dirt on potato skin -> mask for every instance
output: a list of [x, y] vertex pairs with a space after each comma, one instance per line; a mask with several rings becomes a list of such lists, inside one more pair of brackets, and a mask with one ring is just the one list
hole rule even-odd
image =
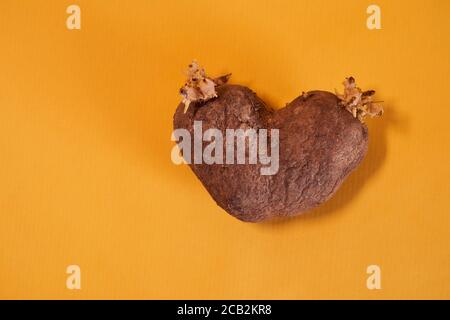
[[[191, 133], [191, 144], [194, 145], [193, 125], [195, 121], [202, 121], [203, 132], [210, 128], [220, 129], [225, 138], [225, 129], [269, 129], [279, 129], [279, 169], [276, 175], [266, 176], [260, 174], [260, 168], [268, 165], [256, 164], [216, 164], [193, 164], [189, 165], [218, 205], [234, 217], [246, 222], [257, 222], [276, 217], [292, 216], [306, 212], [331, 198], [345, 179], [359, 164], [365, 156], [368, 146], [368, 131], [366, 126], [339, 105], [339, 98], [330, 92], [320, 91], [309, 92], [295, 99], [284, 108], [273, 111], [247, 87], [227, 84], [217, 87], [218, 97], [205, 102], [192, 103], [184, 114], [184, 104], [179, 105], [174, 116], [174, 129], [185, 128]], [[210, 142], [204, 142], [204, 148]]]

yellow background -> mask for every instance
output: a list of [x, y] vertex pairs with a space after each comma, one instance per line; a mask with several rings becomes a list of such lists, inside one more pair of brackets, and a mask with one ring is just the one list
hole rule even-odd
[[[81, 8], [81, 30], [69, 31], [65, 25], [69, 1], [0, 1], [0, 298], [334, 298], [450, 298], [450, 195], [449, 191], [450, 43], [450, 1], [375, 1], [382, 9], [382, 30], [367, 30], [366, 23], [368, 1], [240, 1], [109, 1], [105, 0], [75, 1]], [[332, 200], [310, 214], [289, 220], [256, 224], [241, 223], [219, 209], [187, 166], [176, 166], [170, 161], [172, 116], [179, 101], [178, 90], [184, 80], [184, 68], [195, 57], [213, 76], [232, 71], [232, 82], [248, 85], [272, 105], [281, 106], [306, 90], [340, 88], [344, 76], [354, 75], [362, 88], [377, 90], [377, 98], [384, 100], [386, 115], [381, 119], [369, 120], [370, 145], [367, 157]], [[382, 267], [382, 289], [371, 291], [366, 288], [366, 267], [372, 263]], [[81, 291], [66, 289], [66, 266], [73, 264], [81, 266]]]

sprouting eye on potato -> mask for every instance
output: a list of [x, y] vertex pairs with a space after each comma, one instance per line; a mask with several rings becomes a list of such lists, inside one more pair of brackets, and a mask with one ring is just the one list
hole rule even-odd
[[244, 86], [227, 84], [230, 75], [214, 78], [208, 77], [195, 61], [189, 65], [187, 83], [179, 90], [183, 98], [174, 115], [174, 132], [178, 132], [176, 141], [183, 157], [218, 205], [231, 215], [243, 221], [257, 222], [272, 218], [294, 216], [315, 208], [332, 197], [346, 178], [362, 161], [368, 149], [368, 130], [363, 121], [366, 116], [380, 116], [383, 112], [382, 106], [373, 100], [374, 91], [362, 91], [351, 76], [344, 81], [344, 94], [335, 94], [323, 91], [313, 91], [304, 93], [279, 110], [270, 109], [251, 89]]

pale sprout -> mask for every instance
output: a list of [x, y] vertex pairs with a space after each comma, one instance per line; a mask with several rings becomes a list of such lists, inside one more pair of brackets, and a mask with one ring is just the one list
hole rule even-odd
[[373, 95], [376, 93], [373, 90], [363, 91], [358, 87], [356, 85], [354, 77], [350, 77], [345, 79], [343, 83], [344, 87], [344, 93], [340, 94], [336, 92], [337, 97], [341, 100], [341, 105], [347, 109], [354, 117], [359, 119], [362, 123], [367, 115], [371, 117], [381, 116], [384, 111], [382, 105], [378, 102], [373, 100]]
[[185, 114], [191, 102], [195, 102], [200, 101], [204, 102], [216, 97], [217, 97], [216, 87], [220, 85], [224, 84], [229, 80], [230, 74], [217, 78], [213, 79], [207, 76], [204, 69], [200, 67], [196, 61], [193, 61], [189, 66], [187, 72], [187, 80], [184, 86], [180, 89], [180, 93], [183, 98], [182, 102], [185, 105], [184, 110]]

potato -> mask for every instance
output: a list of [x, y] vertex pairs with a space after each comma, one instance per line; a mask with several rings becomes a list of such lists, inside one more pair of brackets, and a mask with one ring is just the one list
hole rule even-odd
[[[323, 91], [312, 91], [299, 96], [283, 108], [275, 111], [267, 107], [263, 101], [250, 89], [241, 85], [218, 84], [207, 100], [188, 101], [188, 109], [185, 103], [181, 103], [176, 110], [174, 117], [174, 129], [186, 129], [188, 144], [199, 147], [204, 151], [215, 141], [215, 150], [211, 153], [216, 161], [211, 164], [200, 161], [194, 162], [195, 154], [193, 148], [189, 149], [178, 140], [184, 157], [192, 170], [218, 205], [231, 215], [243, 221], [257, 222], [276, 217], [285, 217], [300, 214], [318, 206], [332, 197], [345, 179], [362, 161], [368, 149], [368, 130], [365, 124], [361, 121], [366, 114], [372, 115], [367, 108], [371, 106], [374, 112], [381, 114], [380, 108], [374, 109], [365, 97], [373, 96], [372, 91], [365, 94], [355, 86], [353, 78], [347, 78], [345, 94], [339, 97], [332, 93]], [[227, 151], [229, 140], [226, 131], [232, 129], [253, 130], [258, 134], [267, 130], [267, 143], [257, 134], [257, 148], [263, 146], [275, 153], [271, 148], [274, 141], [278, 143], [278, 161], [276, 173], [264, 175], [261, 169], [269, 167], [258, 157], [256, 163], [250, 146], [255, 147], [255, 142], [247, 136], [244, 154], [245, 164], [230, 163]], [[209, 129], [217, 134], [213, 138], [199, 141]], [[237, 158], [237, 138], [232, 148]], [[203, 132], [195, 134], [199, 122]], [[220, 141], [218, 134], [222, 136]]]

